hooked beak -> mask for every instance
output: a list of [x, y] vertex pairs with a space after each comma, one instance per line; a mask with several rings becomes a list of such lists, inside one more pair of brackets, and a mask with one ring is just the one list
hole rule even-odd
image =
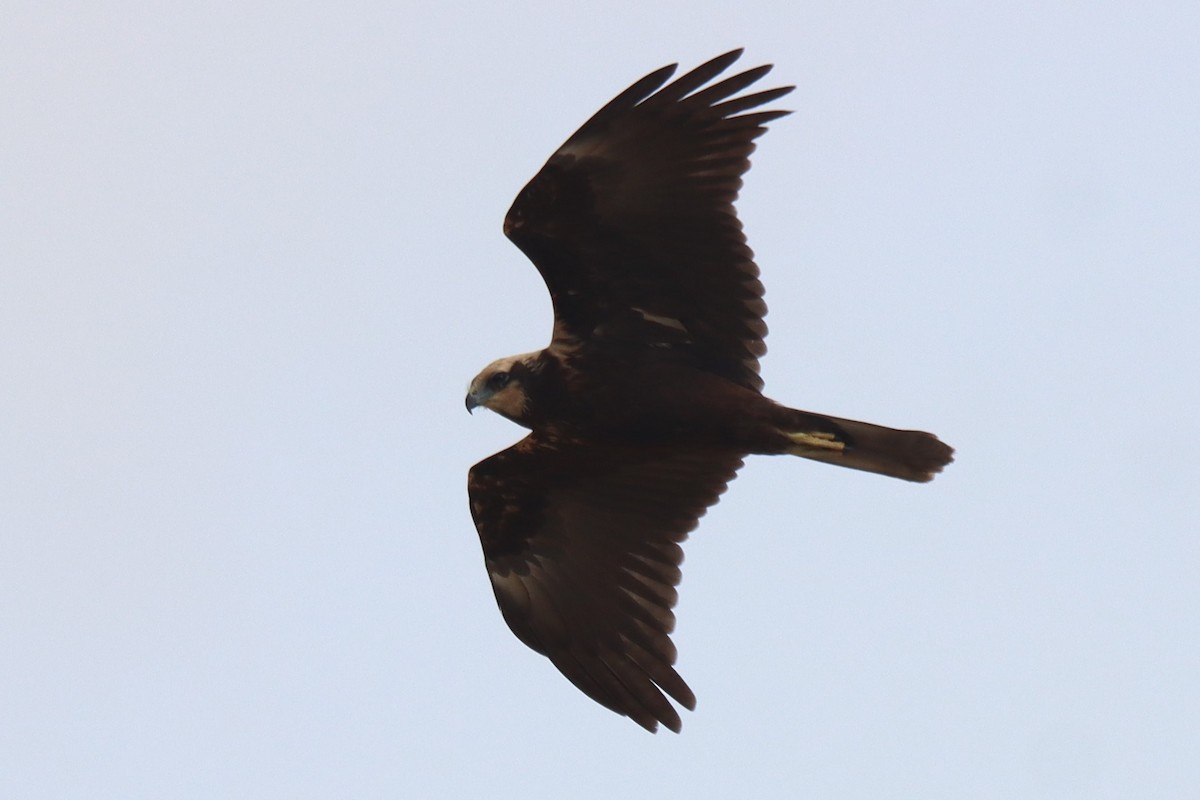
[[466, 397], [465, 402], [465, 406], [468, 413], [472, 413], [474, 409], [480, 406], [481, 404], [477, 399], [473, 392], [469, 392]]

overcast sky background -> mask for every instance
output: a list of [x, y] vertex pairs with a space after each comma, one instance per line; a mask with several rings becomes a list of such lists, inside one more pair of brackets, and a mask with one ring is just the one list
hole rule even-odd
[[[6, 3], [0, 30], [0, 795], [7, 798], [434, 797], [1192, 798], [1200, 795], [1200, 376], [1200, 11], [1194, 2], [822, 3], [678, 3]], [[771, 349], [763, 364], [769, 395], [800, 408], [935, 432], [958, 449], [958, 461], [931, 485], [917, 486], [795, 459], [753, 459], [689, 542], [678, 618], [679, 669], [700, 698], [681, 735], [651, 735], [591, 702], [508, 632], [494, 604], [464, 496], [467, 468], [523, 435], [499, 416], [463, 412], [465, 384], [489, 360], [546, 344], [551, 310], [539, 276], [499, 229], [513, 195], [584, 118], [637, 77], [672, 60], [689, 66], [744, 45], [743, 66], [778, 65], [763, 85], [797, 85], [758, 151], [739, 207], [767, 285]]]

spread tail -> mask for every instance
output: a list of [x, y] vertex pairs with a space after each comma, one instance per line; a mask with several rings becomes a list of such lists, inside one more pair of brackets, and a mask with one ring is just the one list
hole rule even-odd
[[928, 482], [953, 460], [954, 450], [932, 434], [920, 431], [893, 429], [873, 424], [802, 412], [794, 412], [795, 419], [783, 433], [789, 442], [785, 452], [814, 460], [916, 482]]

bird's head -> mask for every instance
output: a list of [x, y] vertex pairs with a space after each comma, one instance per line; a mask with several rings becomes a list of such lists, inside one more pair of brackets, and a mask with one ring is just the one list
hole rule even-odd
[[536, 369], [537, 353], [528, 353], [499, 359], [486, 367], [471, 381], [466, 397], [466, 407], [469, 412], [478, 407], [484, 407], [522, 425], [529, 411], [529, 400], [527, 392], [527, 379]]

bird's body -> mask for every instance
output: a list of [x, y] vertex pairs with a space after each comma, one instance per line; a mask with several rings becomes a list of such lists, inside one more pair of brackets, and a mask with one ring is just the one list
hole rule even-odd
[[468, 481], [471, 506], [499, 607], [513, 631], [594, 699], [653, 731], [660, 722], [678, 732], [681, 720], [663, 693], [691, 709], [695, 697], [673, 668], [675, 650], [670, 638], [683, 539], [735, 475], [746, 454], [790, 454], [923, 483], [951, 460], [953, 450], [927, 432], [899, 430], [791, 409], [763, 396], [757, 360], [765, 352], [762, 287], [733, 206], [755, 140], [782, 111], [745, 112], [788, 93], [790, 86], [732, 98], [770, 70], [763, 66], [706, 86], [741, 54], [735, 50], [664, 86], [674, 67], [653, 72], [604, 107], [561, 147], [519, 195], [505, 220], [505, 231], [541, 271], [554, 302], [555, 320], [551, 345], [542, 351], [502, 359], [484, 368], [468, 388], [467, 407], [485, 406], [532, 431], [523, 441], [473, 467]]

